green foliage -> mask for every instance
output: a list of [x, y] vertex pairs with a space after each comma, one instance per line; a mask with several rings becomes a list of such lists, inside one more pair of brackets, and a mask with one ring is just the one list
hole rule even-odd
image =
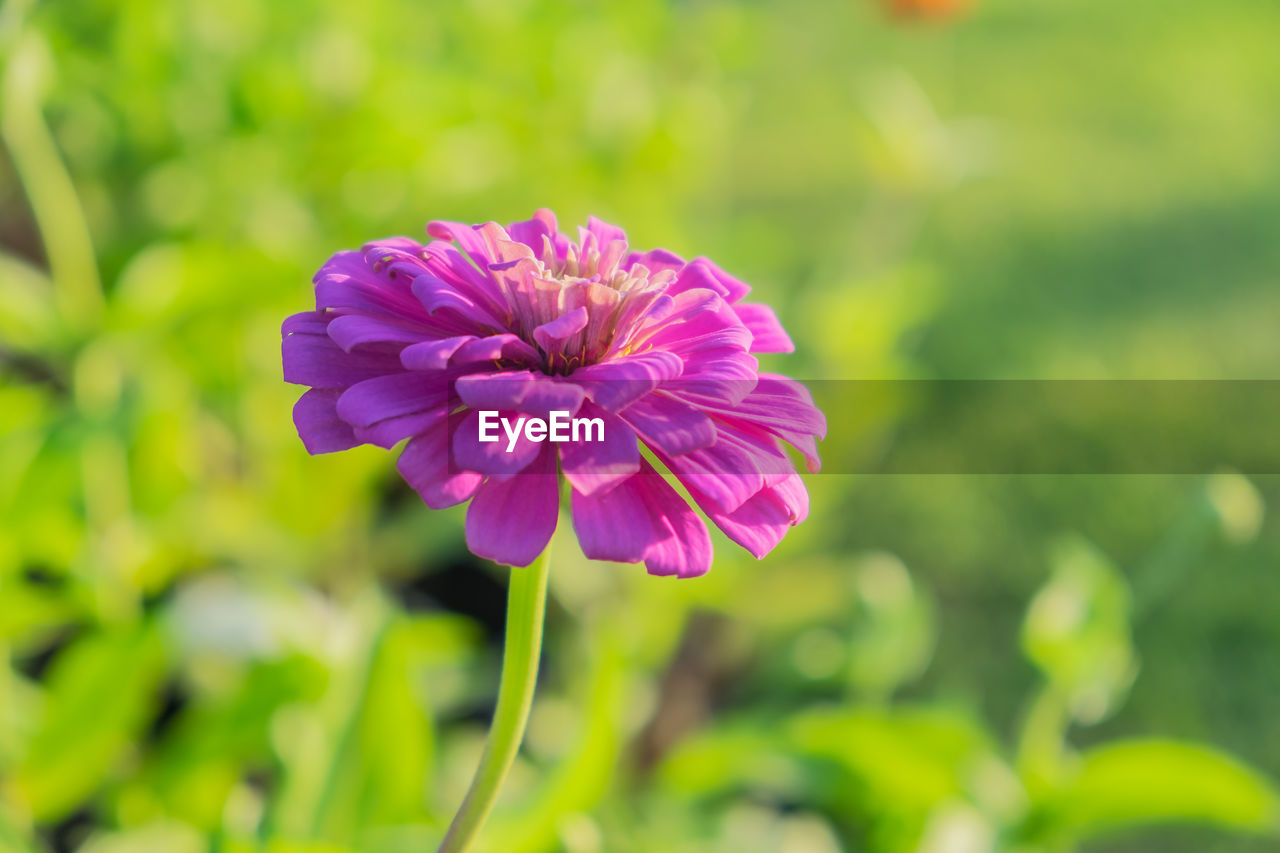
[[[280, 382], [279, 322], [308, 303], [310, 274], [329, 253], [440, 218], [512, 220], [547, 204], [570, 226], [592, 213], [623, 224], [637, 244], [713, 256], [776, 307], [799, 344], [786, 369], [806, 378], [1272, 376], [1276, 359], [1277, 179], [1273, 4], [980, 0], [971, 15], [931, 28], [890, 21], [871, 0], [578, 3], [545, 0], [113, 3], [7, 1], [0, 12], [0, 853], [413, 853], [434, 848], [474, 766], [497, 681], [495, 623], [505, 577], [465, 554], [460, 511], [428, 512], [374, 449], [307, 458], [288, 416], [298, 391]], [[492, 853], [1029, 853], [1275, 849], [1277, 842], [1278, 672], [1276, 480], [1224, 471], [1208, 477], [809, 477], [814, 516], [759, 565], [720, 537], [715, 570], [699, 582], [671, 583], [582, 559], [565, 524], [555, 540], [547, 653], [526, 747], [481, 843]], [[905, 382], [832, 402], [829, 419], [848, 444], [875, 458], [912, 402]]]
[[1078, 831], [1094, 832], [1139, 824], [1173, 820], [1204, 822], [1260, 832], [1274, 832], [1280, 825], [1280, 801], [1271, 783], [1249, 768], [1217, 752], [1198, 745], [1161, 741], [1139, 741], [1108, 744], [1083, 753], [1077, 777], [1061, 795], [1059, 820]]

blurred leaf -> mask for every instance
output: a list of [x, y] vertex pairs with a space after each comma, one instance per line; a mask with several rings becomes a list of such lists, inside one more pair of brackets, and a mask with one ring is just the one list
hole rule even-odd
[[662, 788], [685, 797], [701, 797], [746, 789], [761, 789], [777, 793], [798, 790], [801, 780], [800, 771], [794, 759], [788, 754], [775, 726], [761, 721], [742, 721], [737, 723], [721, 724], [685, 739], [669, 754], [659, 768]]
[[1206, 491], [1210, 504], [1217, 515], [1226, 538], [1235, 544], [1245, 544], [1255, 539], [1261, 528], [1265, 515], [1265, 502], [1256, 486], [1245, 477], [1235, 472], [1220, 472], [1210, 477], [1206, 485]]
[[1044, 671], [1054, 688], [1066, 695], [1074, 718], [1083, 723], [1096, 723], [1117, 707], [1136, 675], [1136, 663], [1130, 640], [1128, 588], [1123, 578], [1095, 548], [1079, 538], [1062, 540], [1053, 551], [1051, 580], [1033, 597], [1023, 626], [1022, 643], [1028, 657]]
[[902, 813], [923, 816], [935, 803], [961, 795], [968, 789], [971, 772], [991, 752], [987, 736], [975, 723], [963, 715], [933, 708], [879, 710], [867, 709], [802, 712], [793, 719], [789, 730], [797, 749], [803, 754], [835, 761], [849, 776], [855, 787], [844, 795], [885, 813]]
[[0, 309], [0, 341], [5, 349], [19, 347], [26, 351], [42, 351], [50, 348], [56, 343], [59, 330], [57, 323], [57, 310], [53, 300], [52, 284], [44, 273], [20, 259], [0, 250]]
[[74, 642], [58, 655], [48, 676], [42, 720], [12, 781], [16, 792], [38, 821], [54, 821], [72, 811], [105, 781], [137, 741], [156, 703], [158, 686], [166, 668], [166, 653], [159, 633], [151, 622], [100, 630]]
[[320, 717], [298, 708], [291, 720], [277, 719], [277, 725], [297, 727], [285, 749], [286, 783], [272, 829], [284, 837], [307, 837], [347, 844], [374, 828], [418, 822], [425, 818], [425, 801], [433, 743], [432, 722], [420, 691], [422, 660], [430, 651], [416, 642], [434, 632], [413, 628], [409, 620], [383, 613], [384, 624], [373, 633], [363, 654], [335, 674]]
[[624, 704], [623, 662], [620, 637], [614, 625], [598, 625], [586, 629], [591, 652], [589, 675], [581, 682], [582, 700], [577, 703], [578, 716], [572, 722], [574, 737], [567, 753], [555, 767], [544, 770], [531, 799], [524, 807], [496, 814], [491, 825], [481, 836], [479, 849], [501, 853], [547, 853], [560, 849], [557, 841], [563, 822], [573, 814], [590, 812], [605, 795], [616, 770], [620, 749], [619, 717]]
[[1205, 746], [1182, 742], [1153, 740], [1117, 742], [1085, 752], [1078, 775], [1050, 807], [1055, 819], [1073, 833], [1091, 837], [1114, 829], [1145, 824], [1195, 822], [1280, 836], [1280, 799], [1273, 784], [1253, 769], [1231, 757]]
[[859, 618], [855, 619], [849, 677], [856, 689], [873, 698], [884, 698], [899, 686], [922, 673], [931, 659], [934, 640], [932, 604], [916, 589], [906, 568], [899, 559], [889, 554], [877, 553], [861, 557], [854, 566], [854, 580], [859, 606]]
[[0, 853], [37, 853], [38, 847], [32, 839], [30, 829], [19, 824], [10, 813], [7, 803], [0, 799]]
[[207, 845], [201, 834], [191, 827], [177, 822], [165, 821], [146, 825], [120, 832], [97, 833], [78, 848], [78, 853], [205, 853]]

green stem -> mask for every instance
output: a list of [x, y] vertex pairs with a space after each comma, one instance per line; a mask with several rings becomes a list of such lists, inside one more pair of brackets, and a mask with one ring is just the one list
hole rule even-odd
[[519, 750], [533, 698], [540, 655], [550, 553], [550, 545], [528, 568], [512, 568], [510, 574], [503, 665], [497, 703], [487, 742], [471, 786], [437, 853], [463, 853], [473, 843], [495, 802], [503, 782]]
[[0, 9], [0, 47], [6, 55], [6, 67], [0, 82], [0, 138], [8, 150], [16, 172], [25, 191], [41, 235], [63, 319], [76, 331], [86, 332], [102, 315], [104, 298], [88, 223], [74, 184], [40, 109], [41, 45], [36, 35], [17, 31], [21, 9]]

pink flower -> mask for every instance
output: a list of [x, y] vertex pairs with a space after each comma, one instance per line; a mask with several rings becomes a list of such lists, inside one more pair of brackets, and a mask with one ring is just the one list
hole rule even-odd
[[[311, 387], [294, 407], [295, 424], [309, 453], [325, 453], [367, 443], [389, 448], [407, 438], [398, 470], [431, 508], [443, 508], [470, 500], [466, 520], [467, 545], [477, 555], [510, 565], [528, 565], [545, 548], [558, 522], [558, 468], [571, 487], [571, 517], [584, 553], [590, 558], [644, 564], [652, 574], [695, 576], [708, 571], [713, 555], [706, 522], [640, 452], [642, 446], [682, 484], [698, 507], [730, 538], [760, 558], [808, 513], [808, 495], [782, 444], [800, 449], [811, 471], [818, 470], [816, 439], [825, 435], [825, 421], [802, 384], [760, 371], [753, 353], [790, 352], [794, 347], [770, 307], [741, 301], [750, 289], [703, 257], [687, 262], [665, 250], [630, 252], [622, 230], [592, 218], [576, 243], [559, 231], [553, 213], [540, 209], [532, 219], [507, 226], [432, 222], [427, 245], [400, 237], [334, 255], [315, 276], [316, 310], [293, 315], [283, 324], [284, 379]], [[527, 431], [492, 443], [479, 440], [481, 411], [495, 411], [510, 422], [562, 412], [603, 422], [603, 440], [552, 443], [532, 439]]]

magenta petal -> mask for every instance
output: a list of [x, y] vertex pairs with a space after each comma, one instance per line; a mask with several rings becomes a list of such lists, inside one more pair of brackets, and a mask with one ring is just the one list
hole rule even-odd
[[631, 404], [620, 415], [648, 444], [670, 455], [678, 455], [709, 446], [715, 441], [716, 433], [714, 424], [708, 416], [698, 409], [659, 393], [652, 393]]
[[286, 382], [307, 385], [318, 388], [340, 389], [365, 380], [397, 372], [400, 368], [398, 356], [390, 353], [368, 352], [346, 353], [325, 334], [294, 332], [282, 339], [283, 376]]
[[523, 423], [511, 451], [507, 451], [510, 440], [498, 418], [506, 418], [513, 430], [523, 415], [509, 410], [498, 411], [497, 426], [489, 430], [489, 435], [498, 437], [496, 441], [481, 442], [479, 438], [480, 411], [472, 410], [453, 420], [460, 422], [452, 436], [453, 459], [459, 468], [475, 471], [488, 475], [504, 477], [516, 474], [526, 468], [540, 454], [542, 443], [531, 441], [524, 436]]
[[473, 409], [496, 410], [500, 409], [513, 410], [517, 408], [534, 380], [534, 374], [527, 370], [511, 370], [491, 373], [476, 373], [458, 378], [454, 389], [464, 404]]
[[645, 493], [645, 501], [655, 525], [666, 534], [646, 550], [644, 557], [647, 570], [652, 574], [685, 577], [701, 576], [710, 569], [713, 553], [709, 533], [705, 523], [673, 488], [646, 463], [642, 463], [642, 472], [635, 476]]
[[602, 442], [582, 441], [563, 444], [560, 449], [561, 466], [566, 479], [581, 494], [590, 495], [607, 490], [639, 471], [641, 457], [636, 434], [622, 421], [590, 403], [584, 403], [578, 414], [582, 418], [601, 418], [604, 424]]
[[751, 353], [790, 353], [795, 351], [794, 344], [783, 328], [772, 308], [760, 303], [741, 303], [732, 307], [752, 335]]
[[596, 247], [601, 250], [615, 241], [620, 241], [625, 245], [627, 237], [623, 229], [590, 215], [585, 232], [593, 237], [596, 243]]
[[652, 273], [657, 273], [667, 271], [678, 273], [685, 265], [685, 261], [679, 255], [664, 249], [657, 249], [646, 252], [633, 252], [624, 259], [623, 268], [630, 269], [638, 265], [643, 266]]
[[295, 332], [317, 335], [325, 335], [327, 327], [333, 315], [324, 311], [308, 311], [291, 315], [283, 322], [281, 331], [283, 337]]
[[[662, 454], [662, 460], [706, 511], [732, 512], [765, 487], [765, 476], [756, 464], [757, 460], [740, 445], [721, 436], [714, 445], [679, 456], [672, 457]], [[776, 459], [765, 463], [776, 467], [780, 464]], [[783, 455], [781, 463], [791, 467], [788, 459]]]
[[588, 321], [588, 314], [585, 307], [580, 307], [563, 315], [552, 321], [534, 328], [532, 334], [534, 339], [543, 350], [548, 353], [558, 352], [567, 340], [584, 329]]
[[377, 343], [416, 343], [431, 335], [433, 330], [419, 324], [386, 320], [359, 314], [349, 314], [335, 317], [328, 325], [327, 332], [330, 338], [347, 352], [362, 344]]
[[750, 291], [750, 287], [734, 277], [729, 275], [705, 257], [699, 257], [689, 262], [678, 274], [675, 283], [669, 291], [674, 294], [697, 288], [704, 288], [712, 290], [724, 298], [726, 302], [737, 302]]
[[639, 477], [633, 477], [617, 487], [606, 492], [588, 495], [575, 490], [571, 494], [572, 522], [583, 553], [587, 558], [628, 563], [640, 562], [649, 548], [671, 534], [665, 526], [656, 526], [646, 499], [646, 492]]
[[772, 374], [761, 374], [753, 390], [737, 402], [698, 396], [692, 398], [696, 404], [720, 418], [748, 429], [763, 430], [796, 447], [805, 455], [807, 467], [812, 472], [819, 470], [820, 465], [815, 438], [825, 437], [827, 429], [825, 417], [814, 403], [807, 389], [800, 382]]
[[750, 287], [740, 280], [726, 272], [708, 258], [704, 257], [696, 257], [688, 266], [703, 267], [707, 269], [722, 289], [728, 302], [737, 302], [746, 296], [750, 291]]
[[450, 462], [450, 420], [445, 418], [407, 444], [397, 463], [397, 468], [404, 479], [422, 498], [427, 505], [436, 510], [460, 504], [472, 496], [483, 479], [481, 474], [459, 470]]
[[387, 418], [370, 425], [354, 427], [354, 433], [361, 442], [375, 445], [389, 450], [404, 439], [417, 435], [430, 428], [439, 421], [448, 420], [444, 406], [434, 406], [425, 410], [405, 415]]
[[534, 348], [514, 334], [501, 334], [479, 338], [461, 346], [452, 356], [451, 363], [459, 365], [478, 362], [493, 361], [505, 359], [518, 361], [522, 363], [533, 364], [539, 361], [539, 354]]
[[417, 320], [427, 319], [426, 312], [413, 296], [407, 279], [388, 279], [369, 268], [361, 252], [343, 252], [333, 257], [315, 276], [316, 309], [351, 309], [373, 315], [382, 315]]
[[808, 515], [808, 495], [799, 476], [794, 475], [777, 486], [763, 490], [730, 514], [708, 513], [711, 520], [732, 540], [743, 547], [759, 560], [774, 548], [790, 528]]
[[443, 370], [449, 363], [450, 359], [462, 346], [477, 339], [473, 336], [458, 336], [412, 344], [400, 352], [400, 362], [406, 369], [422, 371]]
[[576, 412], [585, 396], [582, 388], [568, 381], [559, 381], [540, 373], [534, 373], [527, 370], [513, 370], [494, 373], [478, 373], [460, 377], [455, 385], [458, 396], [468, 407], [480, 410], [512, 410], [545, 418], [553, 410]]
[[525, 244], [533, 250], [535, 254], [541, 255], [543, 247], [543, 238], [552, 241], [558, 233], [558, 225], [554, 213], [546, 208], [537, 210], [532, 219], [513, 223], [507, 226], [507, 232], [513, 239]]
[[506, 480], [487, 480], [479, 486], [468, 508], [465, 526], [468, 548], [477, 555], [499, 563], [514, 566], [528, 566], [545, 549], [556, 527], [559, 503], [554, 451], [548, 445], [527, 470]]
[[321, 454], [348, 449], [361, 443], [354, 434], [350, 425], [339, 418], [335, 409], [340, 391], [313, 389], [303, 394], [293, 408], [293, 417], [295, 425], [306, 450], [311, 454]]
[[475, 303], [484, 306], [496, 317], [505, 314], [505, 298], [495, 282], [490, 277], [475, 266], [465, 255], [449, 244], [437, 241], [430, 244], [423, 253], [425, 269], [437, 278], [452, 286]]
[[487, 307], [462, 293], [453, 285], [440, 279], [429, 273], [423, 273], [413, 280], [412, 294], [430, 317], [442, 311], [448, 312], [454, 318], [473, 327], [489, 327], [501, 325], [501, 321]]
[[487, 243], [480, 231], [480, 226], [437, 220], [429, 223], [426, 230], [429, 236], [439, 239], [453, 241], [481, 268], [495, 260], [490, 254]]
[[637, 355], [621, 357], [580, 368], [572, 374], [573, 381], [583, 387], [589, 398], [609, 412], [619, 412], [641, 397], [680, 375], [684, 365], [677, 355], [663, 351], [655, 350]]
[[559, 381], [546, 377], [541, 377], [530, 383], [520, 402], [519, 412], [547, 419], [552, 411], [566, 412], [571, 416], [577, 413], [585, 398], [585, 393], [581, 387], [571, 381]]
[[369, 426], [380, 421], [446, 406], [448, 399], [448, 390], [446, 382], [429, 380], [420, 373], [401, 373], [373, 378], [357, 383], [345, 391], [338, 400], [337, 409], [339, 416], [354, 426]]

